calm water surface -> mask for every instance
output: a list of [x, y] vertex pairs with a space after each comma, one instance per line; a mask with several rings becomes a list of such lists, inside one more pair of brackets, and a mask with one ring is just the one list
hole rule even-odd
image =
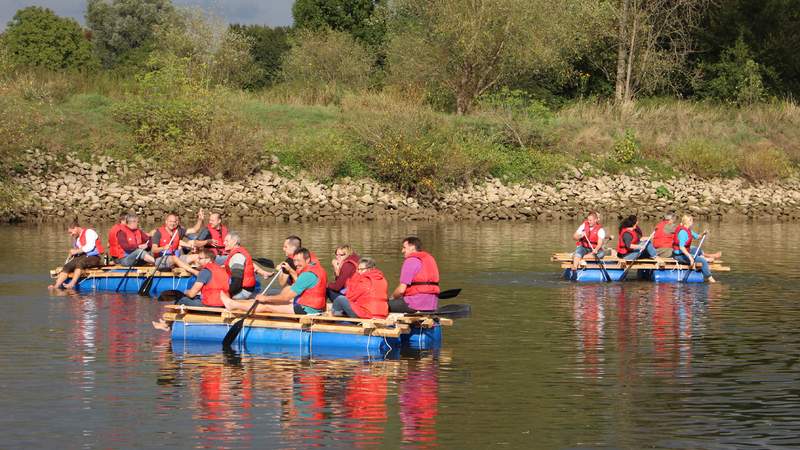
[[4, 306], [0, 327], [0, 448], [248, 448], [352, 447], [539, 448], [668, 448], [797, 447], [800, 443], [800, 348], [797, 268], [800, 224], [709, 224], [708, 250], [720, 250], [734, 272], [720, 275], [718, 285], [686, 285], [641, 283], [575, 284], [560, 280], [558, 270], [548, 262], [550, 253], [570, 249], [573, 224], [367, 224], [344, 225], [236, 225], [252, 253], [278, 259], [283, 236], [296, 232], [319, 255], [331, 255], [337, 242], [350, 242], [363, 255], [374, 256], [394, 285], [401, 262], [399, 243], [406, 234], [418, 234], [439, 260], [444, 288], [464, 288], [456, 302], [473, 304], [473, 316], [447, 329], [441, 351], [406, 354], [392, 360], [330, 359], [315, 355], [267, 354], [227, 356], [171, 346], [168, 335], [150, 327], [162, 305], [131, 295], [93, 294], [49, 295], [47, 270], [63, 261], [68, 238], [59, 227], [0, 227], [0, 299]]

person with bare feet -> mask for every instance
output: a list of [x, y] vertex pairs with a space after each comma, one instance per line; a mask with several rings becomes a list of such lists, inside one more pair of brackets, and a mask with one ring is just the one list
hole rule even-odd
[[[88, 228], [82, 228], [76, 218], [70, 225], [68, 229], [69, 234], [75, 239], [73, 246], [69, 251], [69, 260], [62, 268], [56, 279], [55, 283], [49, 286], [50, 289], [57, 289], [62, 287], [66, 289], [74, 289], [84, 269], [99, 267], [101, 264], [100, 255], [105, 251], [98, 235], [95, 230]], [[70, 283], [64, 284], [69, 277], [72, 272]]]

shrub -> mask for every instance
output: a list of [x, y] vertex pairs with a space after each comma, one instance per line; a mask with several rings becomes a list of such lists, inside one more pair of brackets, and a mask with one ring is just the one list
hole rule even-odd
[[791, 172], [791, 164], [788, 157], [784, 151], [773, 146], [766, 142], [762, 142], [750, 148], [746, 148], [742, 155], [737, 162], [738, 168], [742, 175], [753, 181], [770, 181], [789, 176]]
[[638, 143], [635, 138], [634, 133], [630, 130], [626, 130], [624, 134], [616, 140], [613, 149], [613, 157], [615, 161], [621, 164], [629, 164], [639, 159], [640, 152]]
[[695, 84], [695, 89], [701, 97], [724, 101], [741, 105], [748, 105], [761, 101], [767, 96], [763, 83], [763, 76], [764, 68], [753, 59], [749, 48], [741, 36], [734, 46], [728, 48], [723, 51], [719, 61], [711, 64], [701, 63], [699, 67], [704, 77], [699, 79]]
[[314, 178], [324, 182], [329, 181], [338, 176], [358, 175], [359, 169], [353, 164], [360, 159], [353, 154], [355, 149], [343, 137], [332, 130], [327, 130], [323, 133], [308, 135], [293, 135], [283, 142], [272, 141], [267, 144], [267, 150], [279, 158], [281, 164], [286, 165], [297, 171], [305, 171]]
[[716, 143], [697, 139], [699, 140], [691, 140], [679, 145], [671, 154], [672, 160], [676, 167], [685, 173], [695, 174], [701, 177], [729, 177], [737, 175], [736, 156], [729, 148]]
[[549, 180], [561, 173], [565, 170], [567, 163], [567, 159], [561, 155], [552, 154], [532, 149], [504, 149], [504, 154], [499, 158], [498, 165], [490, 172], [495, 176], [513, 182], [523, 182], [529, 180], [535, 180], [544, 181]]
[[282, 77], [288, 84], [302, 88], [317, 88], [333, 85], [348, 89], [362, 89], [368, 85], [373, 58], [366, 49], [355, 41], [353, 37], [346, 33], [322, 29], [316, 32], [310, 31], [303, 31], [299, 32], [293, 43], [292, 49], [285, 55], [282, 66]]

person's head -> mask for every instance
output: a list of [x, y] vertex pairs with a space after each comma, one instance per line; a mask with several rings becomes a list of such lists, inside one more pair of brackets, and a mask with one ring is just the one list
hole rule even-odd
[[368, 270], [376, 267], [376, 263], [374, 259], [369, 257], [362, 257], [359, 261], [357, 268], [357, 273], [362, 273]]
[[621, 232], [624, 228], [630, 228], [636, 226], [638, 222], [638, 219], [636, 215], [630, 215], [621, 221], [619, 228]]
[[311, 258], [309, 250], [301, 247], [296, 250], [293, 255], [293, 261], [295, 266], [298, 271], [302, 270], [310, 264], [310, 258]]
[[599, 222], [600, 218], [600, 214], [596, 211], [593, 210], [588, 213], [586, 220], [589, 224], [591, 226], [593, 226]]
[[419, 251], [423, 250], [422, 244], [421, 240], [417, 237], [413, 236], [409, 236], [403, 240], [401, 251], [405, 258], [410, 254]]
[[179, 221], [178, 217], [176, 214], [172, 213], [168, 213], [165, 218], [164, 223], [167, 230], [173, 230], [178, 227]]
[[68, 227], [68, 231], [70, 235], [76, 238], [80, 235], [82, 229], [77, 218], [72, 221]]
[[126, 218], [128, 214], [127, 212], [122, 212], [124, 213], [120, 213], [118, 217], [118, 223], [123, 224], [127, 223], [126, 222]]
[[283, 246], [283, 251], [287, 257], [293, 257], [296, 251], [302, 246], [302, 242], [300, 237], [292, 235], [285, 239]]
[[137, 215], [133, 213], [128, 213], [125, 217], [125, 225], [132, 230], [138, 229], [138, 225], [139, 219]]
[[348, 244], [344, 244], [337, 247], [335, 253], [335, 257], [338, 261], [342, 261], [350, 256], [353, 252], [352, 247]]
[[221, 214], [216, 212], [212, 212], [209, 216], [209, 225], [213, 228], [217, 228], [221, 225], [222, 221], [222, 216]]
[[693, 225], [693, 217], [690, 215], [686, 214], [682, 216], [681, 223], [684, 227], [689, 228]]
[[663, 219], [671, 223], [674, 223], [675, 218], [675, 214], [671, 212], [669, 212], [664, 214]]
[[210, 249], [204, 248], [198, 252], [198, 263], [203, 266], [215, 260], [215, 255]]
[[229, 251], [240, 245], [240, 237], [237, 233], [233, 232], [229, 232], [224, 239], [223, 243], [225, 249]]

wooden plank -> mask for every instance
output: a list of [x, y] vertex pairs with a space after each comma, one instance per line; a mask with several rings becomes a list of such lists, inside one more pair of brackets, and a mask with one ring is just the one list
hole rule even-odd
[[[392, 325], [396, 322], [385, 319], [350, 318], [326, 315], [305, 315], [265, 312], [257, 312], [252, 314], [253, 317], [276, 318], [281, 318], [297, 320], [303, 323], [320, 322], [351, 322], [355, 324], [360, 325], [365, 322], [369, 322], [378, 325], [387, 326]], [[245, 312], [233, 311], [229, 311], [224, 308], [216, 307], [202, 307], [175, 305], [166, 305], [165, 308], [169, 310], [179, 310], [182, 308], [187, 311], [192, 311], [214, 313], [220, 314], [224, 311], [228, 313], [233, 317], [240, 317], [245, 315]]]
[[[690, 266], [682, 264], [678, 265], [672, 263], [659, 266], [655, 264], [640, 263], [636, 262], [631, 268], [631, 270], [687, 270]], [[716, 263], [711, 263], [709, 267], [711, 271], [724, 272], [730, 272], [731, 268], [728, 266], [717, 265]], [[580, 265], [580, 268], [586, 270], [600, 270], [600, 267], [596, 265], [592, 265], [588, 268], [587, 265]], [[606, 264], [606, 269], [625, 269], [626, 266]], [[566, 269], [571, 268], [571, 263], [564, 262], [560, 264], [562, 269]], [[696, 269], [700, 269], [701, 265], [697, 262]]]

